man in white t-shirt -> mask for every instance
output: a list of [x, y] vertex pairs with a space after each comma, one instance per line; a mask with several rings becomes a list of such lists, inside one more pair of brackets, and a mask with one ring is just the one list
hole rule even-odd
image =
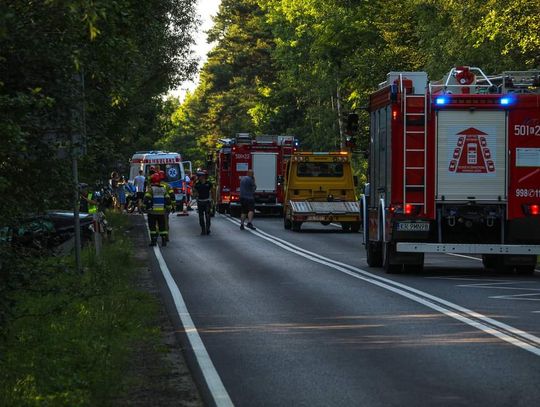
[[145, 190], [145, 185], [146, 179], [143, 174], [143, 170], [139, 170], [139, 175], [135, 177], [133, 182], [136, 189], [136, 195], [138, 212], [142, 214], [142, 203], [144, 198]]

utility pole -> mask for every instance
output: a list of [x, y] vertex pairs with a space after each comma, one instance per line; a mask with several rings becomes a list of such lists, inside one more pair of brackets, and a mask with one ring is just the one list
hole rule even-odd
[[86, 137], [85, 109], [84, 78], [84, 70], [80, 73], [73, 76], [75, 83], [80, 86], [80, 91], [74, 85], [73, 90], [74, 102], [75, 108], [72, 109], [71, 132], [71, 145], [72, 167], [73, 187], [74, 193], [73, 197], [74, 215], [75, 251], [76, 271], [83, 273], [81, 253], [81, 240], [80, 217], [79, 204], [80, 206], [80, 192], [78, 170], [78, 157], [82, 156], [84, 152], [84, 146]]
[[339, 80], [337, 76], [336, 79], [336, 102], [337, 110], [338, 122], [339, 132], [340, 150], [343, 150], [344, 146], [344, 142], [343, 127], [341, 111], [341, 93], [340, 89]]

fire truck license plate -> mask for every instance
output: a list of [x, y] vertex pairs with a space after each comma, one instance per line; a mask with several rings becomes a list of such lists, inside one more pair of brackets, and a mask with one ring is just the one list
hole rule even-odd
[[426, 222], [422, 222], [406, 223], [402, 222], [404, 223], [398, 223], [397, 226], [397, 231], [411, 231], [415, 232], [417, 231], [421, 232], [425, 232], [429, 231], [430, 227], [430, 224]]

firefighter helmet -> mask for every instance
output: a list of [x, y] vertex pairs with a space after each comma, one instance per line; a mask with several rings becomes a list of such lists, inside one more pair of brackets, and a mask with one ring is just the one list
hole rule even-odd
[[161, 177], [159, 173], [154, 173], [150, 178], [152, 184], [159, 184], [161, 181]]

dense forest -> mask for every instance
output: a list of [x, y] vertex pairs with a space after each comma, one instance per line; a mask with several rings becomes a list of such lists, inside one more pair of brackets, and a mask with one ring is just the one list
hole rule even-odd
[[[94, 261], [94, 271], [81, 279], [69, 257], [62, 260], [9, 243], [8, 235], [32, 215], [51, 209], [73, 209], [78, 186], [72, 179], [72, 157], [78, 157], [79, 180], [91, 185], [107, 179], [113, 169], [126, 174], [129, 157], [137, 150], [158, 148], [181, 152], [184, 157], [200, 165], [219, 144], [219, 140], [241, 132], [295, 135], [305, 150], [340, 149], [345, 115], [351, 112], [360, 113], [359, 150], [365, 149], [367, 120], [364, 107], [368, 96], [390, 71], [427, 71], [430, 77], [438, 80], [455, 65], [480, 66], [487, 74], [540, 68], [540, 0], [399, 0], [223, 0], [207, 36], [213, 47], [200, 71], [198, 86], [182, 100], [166, 96], [197, 73], [198, 67], [193, 49], [198, 20], [194, 0], [0, 0], [0, 331], [0, 405], [102, 405], [115, 390], [109, 385], [121, 377], [123, 362], [115, 359], [130, 343], [118, 316], [134, 331], [147, 329], [137, 317], [144, 302], [129, 288], [130, 250], [120, 240], [109, 246], [112, 262]], [[118, 368], [113, 379], [102, 374], [114, 362]], [[361, 176], [365, 173], [363, 164], [356, 167]], [[100, 356], [106, 369], [101, 369], [96, 357]]]
[[201, 71], [199, 86], [180, 103], [172, 98], [167, 101], [169, 111], [173, 113], [158, 145], [163, 148], [180, 151], [192, 158], [202, 159], [202, 152], [215, 147], [219, 139], [241, 132], [296, 135], [306, 150], [338, 149], [343, 116], [365, 105], [367, 96], [391, 71], [425, 70], [433, 80], [439, 79], [454, 66], [469, 65], [481, 67], [488, 74], [500, 73], [504, 70], [524, 70], [538, 67], [540, 62], [540, 2], [533, 0], [473, 0], [466, 2], [451, 0], [301, 0], [223, 0], [208, 36], [214, 47]]

